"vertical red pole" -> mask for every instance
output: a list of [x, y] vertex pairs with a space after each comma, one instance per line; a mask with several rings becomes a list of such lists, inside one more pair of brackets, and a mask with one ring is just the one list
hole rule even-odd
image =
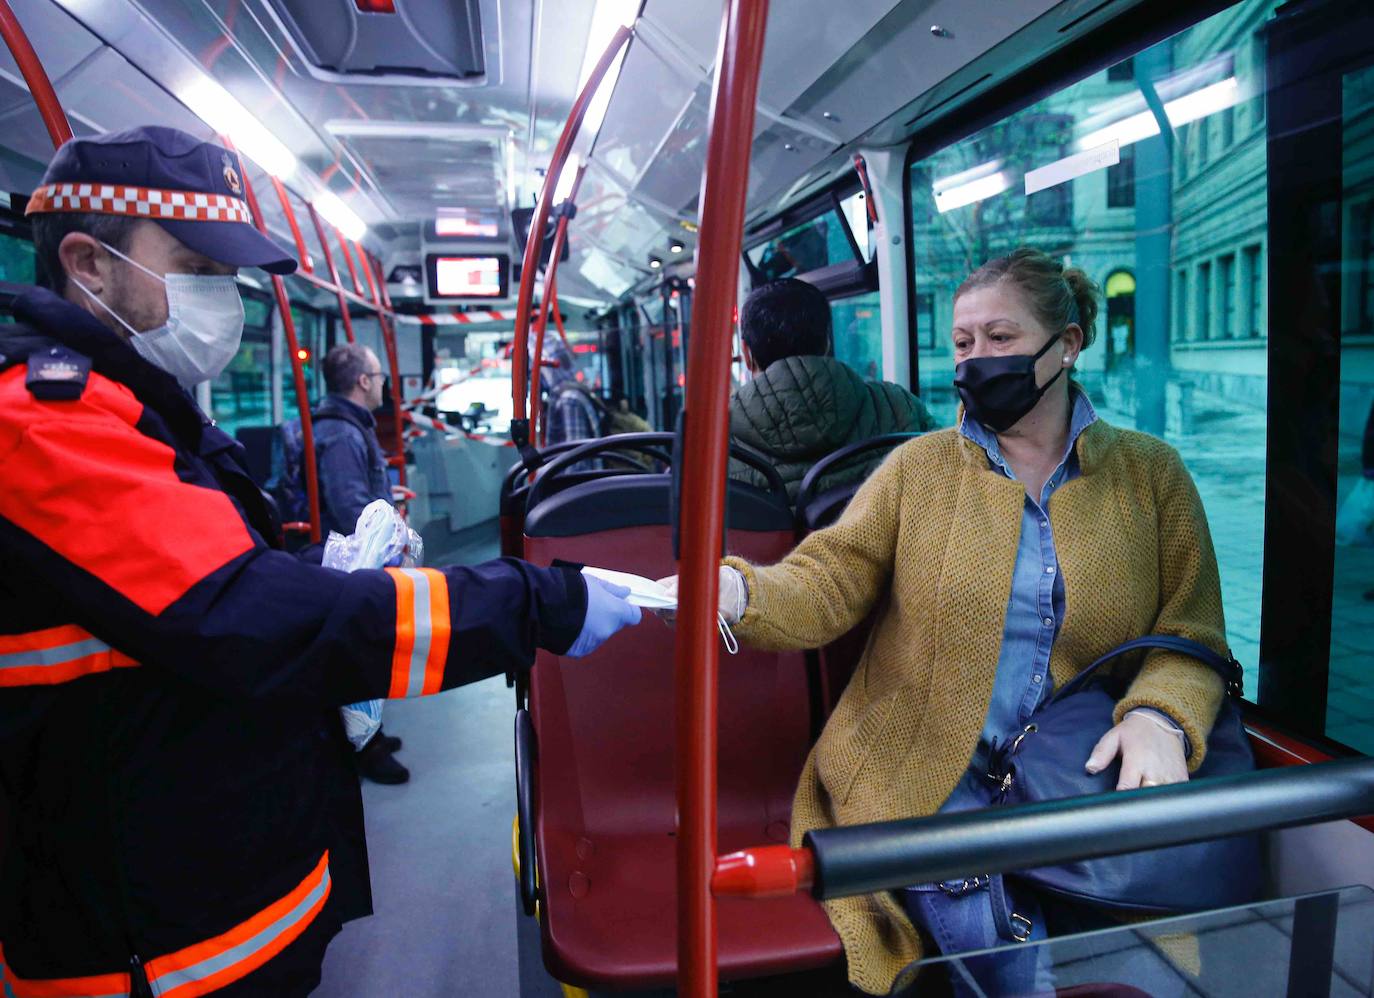
[[341, 284], [339, 273], [333, 259], [324, 227], [313, 205], [308, 205], [310, 216], [315, 227], [329, 273], [337, 296], [346, 337], [349, 343], [356, 342], [350, 314], [348, 301]]
[[560, 176], [591, 100], [618, 53], [629, 40], [633, 32], [623, 25], [617, 31], [588, 78], [574, 104], [552, 155], [536, 206], [526, 244], [516, 307], [512, 361], [512, 391], [514, 411], [513, 428], [527, 420], [527, 382], [529, 326], [534, 283], [542, 250], [544, 231]]
[[[281, 316], [292, 372], [298, 411], [301, 423], [304, 471], [310, 522], [310, 536], [312, 543], [321, 540], [321, 525], [318, 474], [309, 399], [296, 331], [284, 280], [281, 276], [272, 275], [273, 288], [278, 311]], [[240, 156], [239, 171], [256, 227], [265, 235], [269, 235], [251, 181]], [[292, 217], [291, 209], [282, 195], [288, 218]], [[226, 137], [221, 138], [232, 150], [232, 145]], [[272, 178], [275, 185], [280, 185], [276, 178]]]
[[[540, 304], [539, 316], [536, 325], [536, 342], [532, 365], [530, 392], [530, 441], [536, 446], [542, 445], [543, 441], [539, 434], [541, 388], [540, 381], [543, 350], [559, 259], [566, 241], [569, 219], [567, 214], [563, 214], [559, 220], [551, 247], [550, 260], [546, 270], [544, 294]], [[566, 203], [574, 205], [586, 169], [584, 165], [579, 167]]]
[[73, 137], [72, 130], [49, 78], [18, 19], [14, 14], [7, 0], [0, 0], [0, 32], [26, 82], [55, 149]]
[[683, 449], [679, 583], [680, 606], [675, 639], [677, 792], [679, 819], [677, 878], [679, 994], [691, 998], [715, 998], [717, 993], [716, 924], [711, 882], [716, 857], [717, 669], [718, 560], [724, 521], [732, 319], [736, 296], [756, 97], [768, 9], [767, 0], [726, 0], [716, 61], [705, 174], [703, 179], [695, 308], [696, 330], [688, 349], [689, 400]]
[[396, 452], [399, 483], [403, 487], [407, 485], [407, 475], [405, 461], [402, 402], [398, 364], [398, 350], [393, 313], [380, 260], [374, 258], [370, 261], [360, 252], [360, 258], [364, 266], [375, 272], [376, 299], [380, 304], [378, 315], [387, 349], [390, 372], [390, 391], [393, 415], [393, 441]]

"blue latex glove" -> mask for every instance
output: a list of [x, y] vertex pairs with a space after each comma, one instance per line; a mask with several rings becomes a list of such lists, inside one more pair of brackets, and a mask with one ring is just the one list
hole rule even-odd
[[641, 609], [625, 601], [630, 592], [628, 588], [610, 584], [592, 576], [583, 576], [587, 589], [587, 610], [582, 630], [565, 656], [576, 658], [588, 655], [623, 627], [639, 623], [641, 618]]

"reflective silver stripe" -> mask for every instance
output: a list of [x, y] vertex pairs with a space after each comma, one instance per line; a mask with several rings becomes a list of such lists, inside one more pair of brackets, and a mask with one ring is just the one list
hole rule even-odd
[[414, 641], [412, 649], [406, 693], [406, 697], [416, 697], [422, 694], [426, 668], [432, 641], [432, 629], [430, 593], [430, 580], [427, 574], [419, 570], [403, 569], [404, 573], [413, 580], [415, 586], [414, 599]]
[[249, 958], [270, 944], [284, 933], [301, 922], [312, 907], [321, 900], [329, 890], [330, 876], [326, 865], [321, 880], [290, 912], [246, 941], [217, 955], [185, 968], [161, 974], [150, 981], [157, 994], [164, 994], [187, 983], [202, 980]]
[[0, 654], [0, 669], [23, 667], [62, 665], [81, 658], [112, 650], [109, 645], [96, 639], [91, 639], [51, 648]]

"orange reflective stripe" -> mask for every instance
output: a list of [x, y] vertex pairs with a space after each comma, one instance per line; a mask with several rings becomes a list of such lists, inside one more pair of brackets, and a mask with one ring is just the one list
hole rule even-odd
[[24, 980], [17, 977], [9, 969], [0, 950], [0, 977], [3, 981], [3, 998], [127, 998], [131, 989], [131, 981], [128, 973], [120, 973], [63, 979], [35, 980]]
[[451, 622], [448, 585], [446, 577], [440, 572], [429, 569], [422, 569], [429, 578], [431, 633], [430, 645], [426, 661], [422, 695], [430, 695], [441, 691], [451, 633]]
[[[160, 998], [196, 998], [213, 992], [243, 978], [268, 962], [298, 937], [311, 924], [326, 902], [331, 888], [327, 851], [309, 875], [290, 893], [223, 934], [145, 963], [145, 971], [153, 991]], [[6, 968], [0, 952], [0, 969], [8, 998], [50, 998], [128, 998], [132, 981], [127, 973], [63, 979], [21, 980]]]
[[414, 641], [414, 621], [415, 587], [412, 578], [403, 571], [396, 569], [386, 569], [396, 585], [397, 599], [396, 635], [392, 660], [391, 681], [387, 696], [392, 699], [405, 698], [407, 694]]
[[154, 992], [162, 998], [194, 998], [214, 991], [246, 976], [269, 961], [294, 940], [311, 924], [327, 900], [331, 887], [327, 851], [312, 872], [292, 891], [260, 912], [217, 937], [148, 962], [145, 967]]
[[385, 569], [395, 582], [397, 589], [396, 642], [393, 651], [389, 698], [409, 697], [437, 693], [441, 688], [451, 635], [450, 605], [447, 579], [441, 572], [431, 569]]
[[63, 625], [22, 634], [0, 636], [0, 687], [10, 687], [64, 683], [84, 676], [137, 665], [135, 661], [96, 638], [89, 632], [75, 625]]

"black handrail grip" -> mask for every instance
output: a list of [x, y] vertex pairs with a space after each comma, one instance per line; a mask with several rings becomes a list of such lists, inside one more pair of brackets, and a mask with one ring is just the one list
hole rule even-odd
[[917, 432], [895, 432], [881, 435], [856, 442], [831, 453], [822, 458], [807, 471], [799, 486], [795, 506], [799, 512], [815, 497], [816, 485], [819, 479], [836, 467], [842, 465], [859, 455], [867, 451], [899, 446], [906, 441], [923, 435]]
[[814, 896], [823, 900], [981, 874], [1009, 872], [1257, 832], [1374, 814], [1374, 758], [1359, 758], [1255, 772], [1132, 791], [862, 825], [813, 830], [803, 840], [815, 857]]
[[[554, 460], [545, 464], [539, 477], [529, 491], [526, 501], [526, 511], [531, 510], [548, 495], [550, 482], [561, 472], [573, 465], [611, 450], [638, 450], [652, 453], [664, 445], [672, 446], [675, 434], [664, 432], [640, 432], [609, 436], [582, 442], [581, 446], [561, 454]], [[778, 472], [762, 453], [731, 440], [729, 455], [757, 469], [768, 480], [769, 488], [784, 506], [789, 506], [786, 489]]]
[[517, 852], [519, 859], [519, 887], [522, 909], [526, 915], [534, 915], [538, 896], [534, 831], [534, 795], [533, 774], [535, 746], [533, 726], [527, 710], [521, 709], [516, 712], [514, 725], [517, 804]]

